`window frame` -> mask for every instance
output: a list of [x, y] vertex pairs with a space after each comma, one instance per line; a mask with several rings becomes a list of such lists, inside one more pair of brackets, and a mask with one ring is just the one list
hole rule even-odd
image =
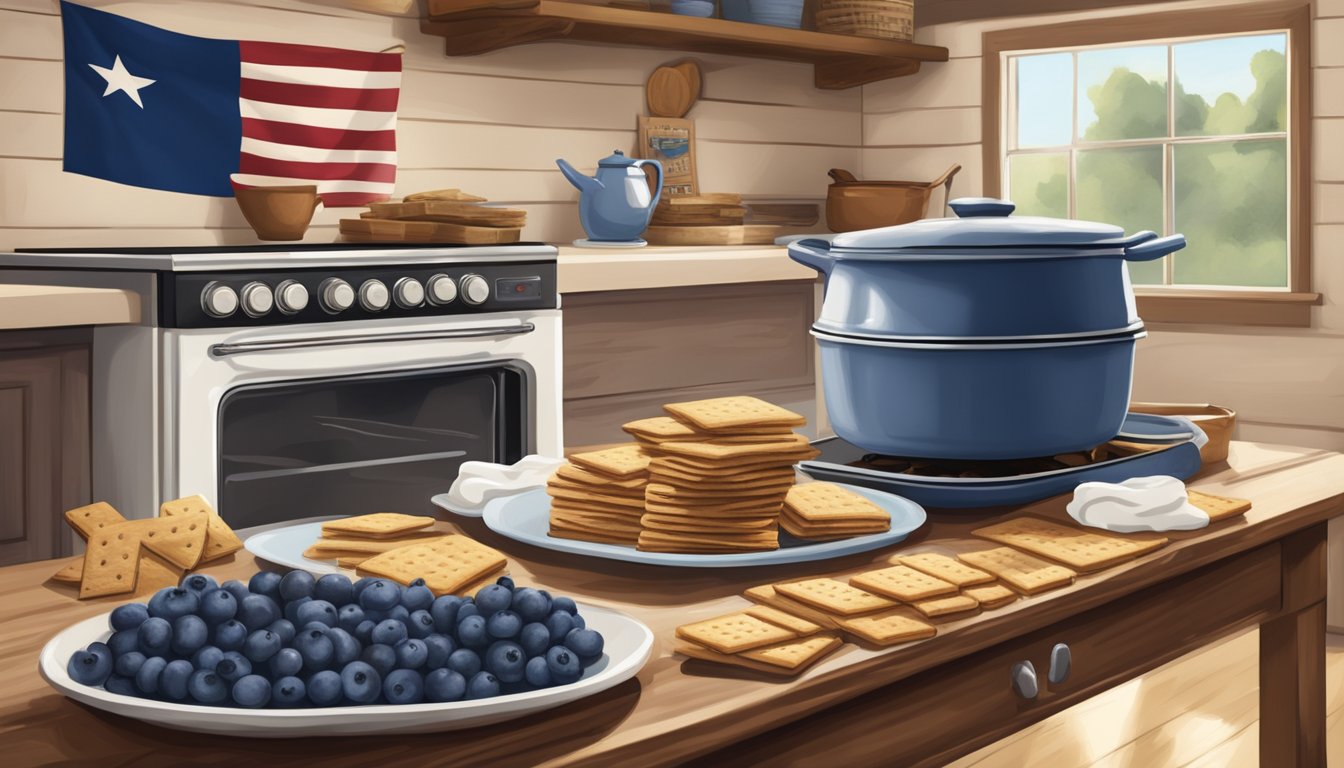
[[1003, 164], [1006, 160], [1003, 120], [1009, 113], [1006, 100], [1011, 89], [1003, 87], [1008, 55], [1101, 45], [1116, 45], [1174, 38], [1288, 31], [1290, 109], [1288, 135], [1289, 276], [1287, 289], [1196, 289], [1179, 286], [1135, 286], [1139, 314], [1149, 323], [1310, 327], [1311, 306], [1321, 304], [1321, 295], [1311, 290], [1312, 223], [1311, 218], [1311, 167], [1312, 115], [1311, 92], [1311, 5], [1298, 0], [1222, 7], [1214, 14], [1205, 9], [1113, 16], [1048, 25], [987, 31], [982, 38], [982, 138], [984, 195], [1003, 197]]

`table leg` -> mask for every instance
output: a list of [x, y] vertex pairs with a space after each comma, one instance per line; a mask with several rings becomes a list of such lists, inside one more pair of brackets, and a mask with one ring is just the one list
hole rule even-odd
[[1260, 626], [1260, 765], [1305, 768], [1324, 766], [1326, 761], [1325, 733], [1326, 703], [1325, 678], [1325, 561], [1326, 545], [1325, 526], [1317, 526], [1282, 541], [1283, 595], [1283, 613]]

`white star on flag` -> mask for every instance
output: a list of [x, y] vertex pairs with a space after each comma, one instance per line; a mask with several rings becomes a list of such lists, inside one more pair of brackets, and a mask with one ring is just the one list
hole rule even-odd
[[91, 64], [88, 65], [107, 81], [107, 86], [103, 95], [105, 97], [120, 91], [125, 93], [139, 108], [144, 109], [139, 90], [155, 83], [156, 80], [135, 76], [129, 73], [123, 64], [118, 54], [111, 69]]

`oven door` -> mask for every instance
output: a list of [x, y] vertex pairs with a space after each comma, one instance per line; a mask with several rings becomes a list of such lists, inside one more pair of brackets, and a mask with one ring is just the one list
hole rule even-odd
[[514, 462], [529, 453], [560, 455], [559, 316], [555, 310], [462, 319], [362, 323], [224, 332], [165, 331], [165, 361], [173, 389], [164, 399], [165, 499], [202, 492], [212, 497], [229, 525], [242, 528], [313, 516], [391, 511], [431, 513], [430, 496], [447, 490], [464, 461]]

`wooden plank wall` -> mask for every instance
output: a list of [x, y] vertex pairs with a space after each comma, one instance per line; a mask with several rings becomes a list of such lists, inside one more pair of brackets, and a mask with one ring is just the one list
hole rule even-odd
[[[406, 44], [398, 133], [399, 155], [398, 193], [457, 186], [530, 212], [524, 238], [564, 242], [581, 235], [575, 205], [577, 194], [554, 167], [559, 156], [588, 171], [614, 149], [631, 150], [636, 116], [644, 111], [643, 83], [654, 66], [684, 56], [675, 52], [565, 43], [532, 45], [469, 58], [446, 58], [440, 39], [421, 34], [414, 15], [382, 15], [351, 9], [362, 3], [272, 0], [174, 2], [81, 0], [87, 4], [191, 35], [297, 42], [376, 50]], [[57, 0], [0, 0], [0, 247], [68, 245], [172, 245], [256, 242], [231, 199], [188, 196], [133, 188], [61, 172], [63, 84], [61, 31]], [[824, 197], [828, 168], [859, 166], [862, 125], [860, 89], [836, 92], [813, 89], [811, 66], [724, 56], [699, 56], [706, 74], [703, 98], [690, 114], [697, 122], [700, 179], [703, 191], [737, 191], [759, 200], [818, 201]], [[353, 215], [353, 209], [318, 210], [308, 241], [331, 241], [338, 219]]]
[[[1344, 0], [1316, 0], [1313, 12], [1313, 169], [1314, 290], [1324, 293], [1324, 305], [1314, 309], [1310, 329], [1251, 329], [1243, 327], [1156, 326], [1138, 348], [1134, 397], [1148, 401], [1213, 402], [1234, 407], [1240, 414], [1239, 438], [1344, 450]], [[1201, 0], [1148, 7], [941, 24], [919, 28], [916, 41], [949, 47], [950, 62], [926, 67], [914, 76], [864, 86], [863, 173], [872, 178], [929, 178], [955, 161], [966, 167], [954, 186], [953, 195], [981, 194], [981, 35], [988, 30], [1129, 13], [1185, 8], [1223, 9], [1233, 3]]]

